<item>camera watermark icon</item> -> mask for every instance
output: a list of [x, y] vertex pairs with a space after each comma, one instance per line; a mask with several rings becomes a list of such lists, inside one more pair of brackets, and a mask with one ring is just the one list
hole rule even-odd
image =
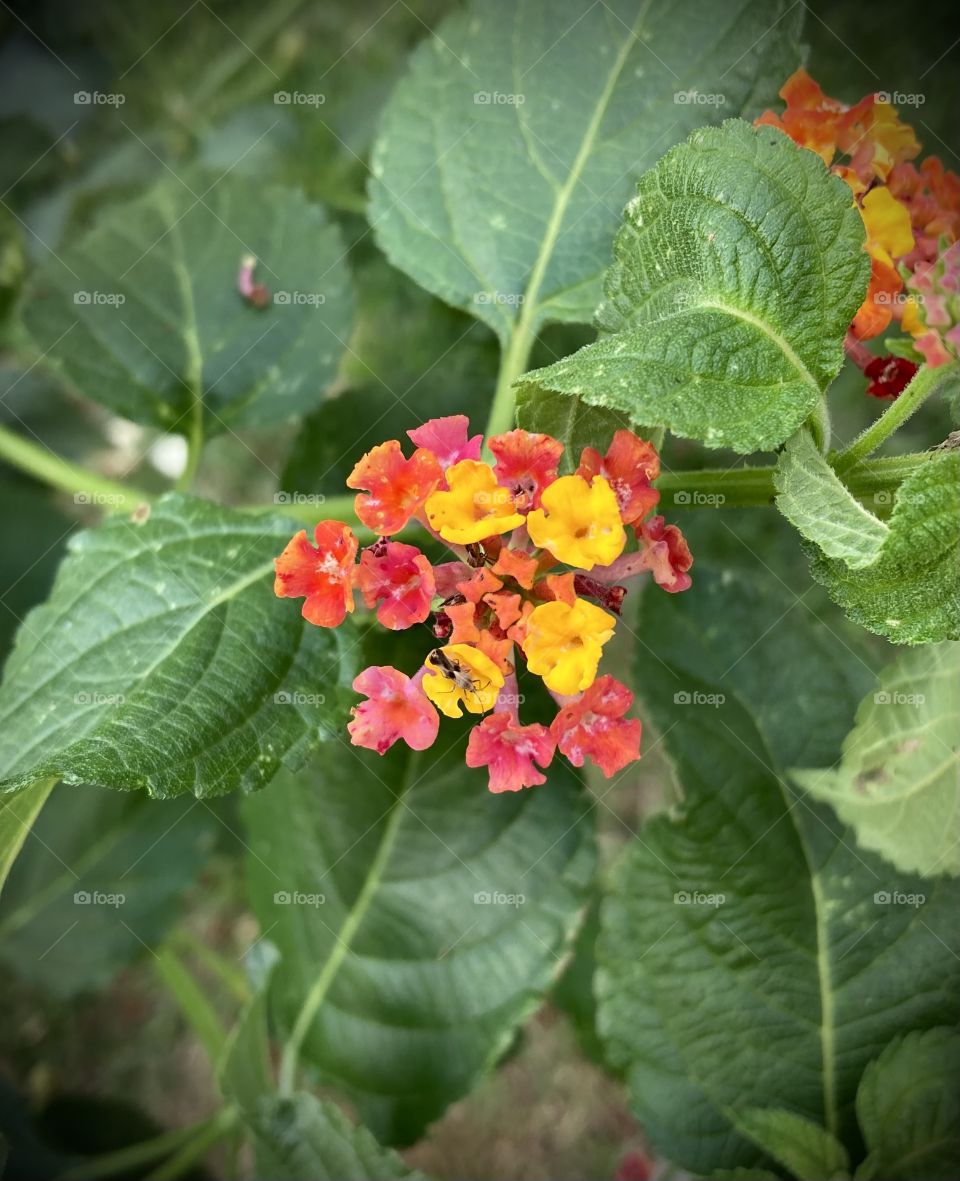
[[310, 893], [297, 890], [288, 891], [282, 890], [274, 893], [273, 900], [275, 905], [296, 906], [308, 906], [317, 908], [325, 904], [326, 900], [325, 895], [321, 893]]
[[276, 291], [273, 296], [273, 304], [285, 306], [305, 306], [318, 307], [325, 304], [326, 298], [323, 293], [294, 291]]
[[926, 699], [925, 695], [921, 693], [906, 693], [895, 691], [879, 691], [875, 693], [873, 699], [876, 705], [902, 705], [919, 706], [924, 704]]
[[525, 296], [520, 293], [498, 292], [481, 291], [474, 294], [473, 302], [478, 305], [489, 305], [518, 307], [525, 302]]
[[77, 91], [72, 98], [75, 105], [107, 106], [119, 107], [126, 103], [126, 95], [117, 92]]
[[913, 106], [918, 107], [925, 104], [926, 98], [925, 94], [913, 93], [877, 91], [874, 95], [875, 102], [884, 103], [895, 106]]
[[108, 694], [97, 692], [80, 691], [74, 695], [73, 700], [76, 705], [112, 706], [125, 704], [125, 697], [122, 693]]
[[122, 893], [109, 893], [98, 891], [76, 891], [73, 896], [74, 905], [108, 906], [116, 909], [125, 904], [126, 900], [126, 895]]
[[725, 105], [727, 101], [726, 95], [719, 93], [702, 93], [693, 89], [675, 92], [672, 100], [676, 105], [719, 106]]
[[273, 96], [274, 105], [308, 106], [317, 107], [326, 104], [326, 95], [322, 93], [315, 93], [295, 91], [276, 91]]
[[127, 498], [125, 494], [119, 493], [107, 493], [96, 491], [77, 491], [73, 497], [74, 503], [78, 505], [111, 506], [115, 506], [125, 503]]
[[326, 495], [317, 493], [305, 493], [294, 491], [286, 491], [282, 490], [274, 493], [273, 502], [278, 505], [323, 505], [326, 500]]
[[723, 893], [710, 893], [697, 890], [690, 891], [682, 890], [674, 893], [673, 900], [675, 905], [709, 906], [717, 908], [725, 904], [727, 896]]
[[105, 292], [80, 290], [75, 292], [73, 296], [73, 304], [81, 306], [110, 306], [119, 307], [125, 304], [126, 296], [120, 292]]
[[923, 492], [910, 492], [902, 487], [895, 492], [888, 490], [879, 490], [873, 494], [874, 504], [881, 506], [888, 506], [896, 502], [903, 505], [923, 505], [927, 499], [927, 494]]
[[327, 698], [322, 694], [314, 694], [298, 692], [279, 691], [273, 695], [274, 703], [280, 705], [309, 706], [321, 706], [325, 704]]
[[683, 705], [707, 706], [718, 708], [724, 704], [727, 698], [721, 693], [704, 693], [700, 691], [690, 691], [682, 690], [674, 693], [673, 698], [674, 705]]
[[681, 506], [699, 506], [720, 507], [726, 502], [726, 496], [721, 493], [707, 493], [699, 491], [681, 491], [673, 493], [674, 504]]
[[473, 894], [474, 905], [507, 905], [516, 908], [526, 903], [526, 897], [521, 893], [509, 893], [498, 891], [480, 891]]
[[908, 893], [895, 889], [889, 891], [885, 890], [877, 891], [873, 897], [874, 904], [885, 906], [908, 906], [916, 909], [924, 905], [926, 901], [926, 895], [919, 893]]
[[908, 303], [914, 303], [920, 305], [924, 304], [925, 300], [922, 294], [901, 291], [899, 292], [890, 292], [881, 290], [874, 294], [873, 299], [876, 304], [904, 305]]
[[526, 102], [526, 96], [521, 93], [510, 93], [481, 91], [473, 94], [473, 103], [477, 105], [504, 105], [521, 106]]

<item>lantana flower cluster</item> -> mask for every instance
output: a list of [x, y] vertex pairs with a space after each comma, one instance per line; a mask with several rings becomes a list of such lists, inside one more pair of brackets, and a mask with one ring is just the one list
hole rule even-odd
[[[779, 93], [787, 105], [782, 115], [766, 110], [756, 122], [777, 127], [799, 144], [818, 153], [831, 170], [849, 183], [867, 231], [866, 247], [871, 259], [871, 276], [867, 295], [855, 317], [848, 335], [848, 353], [870, 379], [869, 393], [882, 397], [896, 397], [905, 387], [922, 361], [935, 368], [957, 357], [960, 350], [960, 267], [951, 249], [960, 235], [960, 176], [946, 169], [941, 160], [932, 155], [915, 165], [922, 144], [883, 94], [869, 94], [851, 107], [828, 96], [802, 67], [791, 76]], [[895, 320], [911, 338], [886, 341], [892, 356], [875, 357], [861, 343], [885, 332]]]
[[[348, 728], [352, 744], [383, 754], [400, 739], [415, 751], [429, 748], [438, 736], [440, 717], [481, 716], [468, 738], [466, 765], [487, 768], [492, 792], [513, 791], [545, 782], [543, 772], [558, 750], [577, 768], [590, 761], [609, 777], [640, 756], [641, 722], [627, 716], [634, 702], [631, 691], [609, 674], [597, 675], [604, 648], [613, 636], [629, 580], [646, 573], [668, 593], [689, 588], [692, 557], [680, 530], [653, 513], [658, 501], [659, 456], [654, 446], [626, 430], [617, 431], [606, 454], [585, 447], [573, 474], [559, 475], [565, 445], [548, 435], [519, 429], [488, 438], [489, 463], [481, 458], [482, 436], [470, 434], [465, 415], [434, 419], [407, 433], [415, 449], [408, 456], [395, 438], [373, 448], [360, 459], [346, 481], [356, 491], [355, 515], [377, 538], [361, 550], [355, 531], [339, 520], [318, 522], [312, 543], [301, 530], [276, 560], [275, 594], [303, 599], [303, 618], [321, 627], [337, 627], [355, 608], [358, 597], [384, 627], [397, 631], [421, 625], [433, 633], [419, 669], [368, 666], [352, 685], [366, 700], [354, 707]], [[558, 708], [550, 725], [521, 722], [516, 667], [520, 657], [551, 694]], [[443, 561], [432, 561], [419, 547], [397, 537], [416, 521], [442, 548]]]

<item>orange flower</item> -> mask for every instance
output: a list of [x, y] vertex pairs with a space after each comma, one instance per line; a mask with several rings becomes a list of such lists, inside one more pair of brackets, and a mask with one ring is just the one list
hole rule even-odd
[[367, 452], [355, 466], [346, 481], [347, 488], [368, 489], [369, 495], [358, 495], [354, 504], [360, 521], [378, 535], [390, 535], [399, 532], [420, 510], [442, 479], [443, 474], [435, 455], [423, 448], [418, 448], [409, 460], [403, 457], [399, 441], [391, 439]]
[[350, 527], [340, 521], [328, 520], [317, 523], [314, 532], [317, 547], [311, 546], [304, 529], [294, 536], [274, 563], [276, 572], [274, 591], [278, 597], [306, 598], [302, 610], [303, 617], [319, 627], [335, 627], [342, 623], [348, 613], [354, 610], [352, 579], [358, 542]]

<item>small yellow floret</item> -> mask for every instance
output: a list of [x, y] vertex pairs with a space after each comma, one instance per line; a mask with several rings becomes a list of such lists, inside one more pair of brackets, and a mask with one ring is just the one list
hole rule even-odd
[[523, 647], [529, 670], [542, 677], [547, 687], [557, 693], [571, 695], [588, 689], [595, 680], [603, 646], [614, 634], [615, 618], [595, 605], [577, 598], [572, 606], [559, 601], [548, 602], [535, 608], [529, 617]]
[[431, 526], [444, 540], [459, 544], [475, 543], [493, 535], [506, 533], [524, 523], [524, 518], [516, 512], [509, 490], [497, 484], [495, 474], [489, 465], [473, 460], [463, 460], [447, 469], [445, 476], [450, 490], [434, 492], [427, 500], [425, 507], [428, 520]]

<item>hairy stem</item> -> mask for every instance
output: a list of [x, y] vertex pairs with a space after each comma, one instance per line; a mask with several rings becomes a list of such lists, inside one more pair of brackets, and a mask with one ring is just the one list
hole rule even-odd
[[960, 363], [953, 362], [936, 368], [922, 367], [904, 391], [882, 415], [856, 438], [836, 459], [833, 466], [838, 475], [842, 475], [855, 467], [880, 446], [885, 440], [908, 420], [933, 393], [941, 391], [960, 377]]

